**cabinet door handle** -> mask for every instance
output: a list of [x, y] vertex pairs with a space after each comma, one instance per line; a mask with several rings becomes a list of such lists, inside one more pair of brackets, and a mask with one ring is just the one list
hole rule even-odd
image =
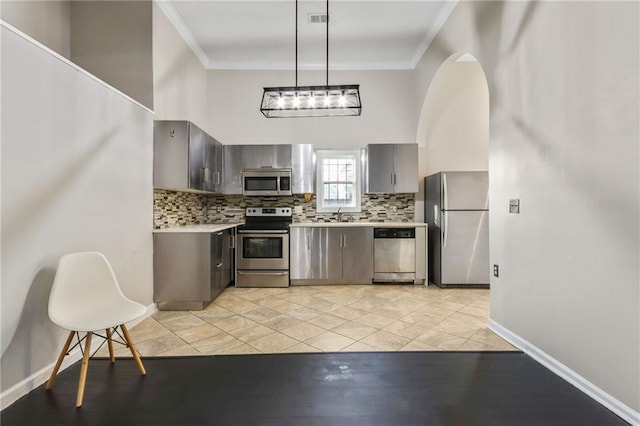
[[343, 236], [342, 233], [339, 237], [339, 247], [343, 247]]
[[217, 267], [218, 269], [222, 267], [223, 265], [223, 263], [220, 263], [216, 265], [216, 269]]
[[217, 185], [220, 185], [220, 177], [221, 173], [220, 172], [216, 172]]
[[235, 248], [235, 236], [233, 235], [231, 235], [229, 239], [229, 248]]
[[347, 247], [347, 242], [346, 235], [341, 236], [343, 237], [343, 247], [347, 248], [345, 247]]

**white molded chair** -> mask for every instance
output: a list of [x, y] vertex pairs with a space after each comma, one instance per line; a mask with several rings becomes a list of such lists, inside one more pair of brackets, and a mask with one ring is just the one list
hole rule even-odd
[[79, 380], [76, 406], [80, 408], [82, 404], [90, 354], [92, 335], [101, 336], [95, 332], [105, 330], [111, 362], [115, 361], [112, 338], [120, 327], [123, 337], [133, 356], [142, 375], [147, 374], [125, 324], [142, 316], [146, 310], [144, 306], [127, 298], [122, 292], [111, 267], [105, 256], [97, 252], [80, 252], [65, 255], [60, 258], [57, 271], [49, 299], [48, 313], [50, 318], [54, 323], [70, 332], [45, 388], [47, 390], [51, 388], [64, 358], [67, 354], [74, 335], [78, 335], [77, 345], [81, 345], [80, 333], [85, 333], [85, 345]]

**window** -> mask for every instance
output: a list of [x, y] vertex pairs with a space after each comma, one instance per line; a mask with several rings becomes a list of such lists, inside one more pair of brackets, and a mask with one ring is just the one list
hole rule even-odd
[[337, 150], [317, 150], [316, 155], [316, 186], [317, 202], [316, 211], [321, 212], [335, 212], [339, 210], [343, 212], [361, 212], [360, 183], [360, 150], [341, 151]]

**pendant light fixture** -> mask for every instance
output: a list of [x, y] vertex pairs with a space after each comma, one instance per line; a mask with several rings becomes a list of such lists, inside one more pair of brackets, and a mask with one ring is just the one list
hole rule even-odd
[[329, 71], [329, 0], [326, 1], [326, 76], [325, 85], [313, 86], [298, 86], [298, 0], [295, 0], [295, 51], [295, 86], [279, 87], [265, 87], [260, 110], [266, 118], [309, 117], [359, 116], [361, 112], [361, 101], [359, 91], [359, 85], [355, 84], [345, 85], [329, 85], [328, 75]]

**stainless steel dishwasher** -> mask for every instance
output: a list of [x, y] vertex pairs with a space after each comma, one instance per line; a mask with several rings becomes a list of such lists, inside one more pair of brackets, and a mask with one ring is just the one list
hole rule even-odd
[[414, 282], [416, 278], [416, 259], [415, 228], [374, 228], [374, 282]]

